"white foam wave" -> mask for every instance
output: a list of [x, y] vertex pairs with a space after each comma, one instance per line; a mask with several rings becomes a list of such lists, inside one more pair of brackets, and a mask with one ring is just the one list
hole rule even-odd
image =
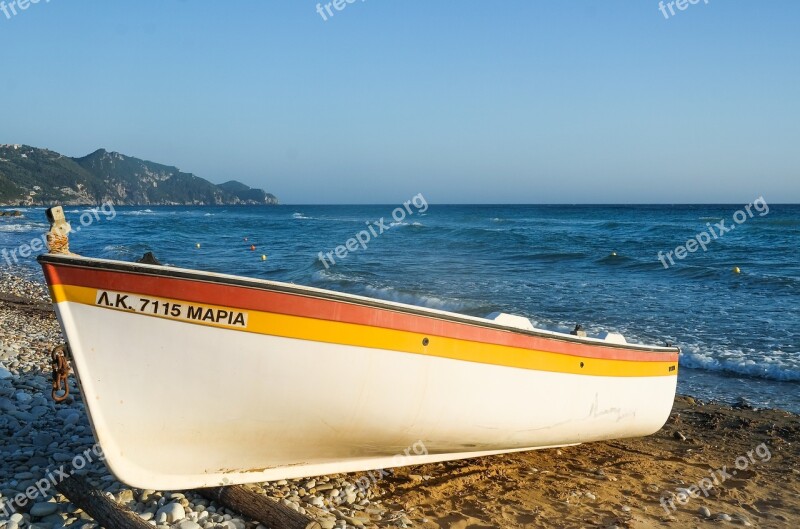
[[129, 247], [124, 245], [108, 245], [103, 247], [103, 251], [106, 255], [119, 256], [125, 256], [138, 255], [136, 251]]
[[40, 230], [46, 226], [34, 223], [26, 223], [24, 224], [0, 224], [0, 232], [12, 232], [17, 233], [28, 232], [36, 230]]
[[423, 294], [402, 292], [390, 286], [381, 287], [369, 284], [357, 278], [335, 271], [335, 268], [319, 270], [312, 274], [317, 281], [346, 283], [350, 285], [346, 290], [350, 293], [395, 302], [455, 312], [463, 311], [467, 306], [459, 300], [447, 299]]
[[365, 295], [389, 301], [392, 301], [406, 304], [456, 312], [464, 309], [464, 304], [456, 300], [443, 299], [439, 297], [421, 294], [401, 292], [392, 287], [377, 287], [370, 285], [364, 285]]
[[780, 352], [774, 352], [769, 355], [747, 353], [743, 351], [727, 351], [723, 354], [713, 354], [687, 348], [680, 356], [680, 365], [684, 367], [751, 377], [782, 381], [793, 381], [800, 382], [800, 361], [792, 358], [787, 354]]
[[[676, 345], [680, 346], [682, 351], [679, 359], [680, 367], [685, 368], [702, 370], [716, 373], [778, 381], [800, 382], [800, 358], [790, 352], [783, 351], [776, 347], [759, 350], [747, 348], [739, 349], [718, 346], [712, 350], [701, 341], [679, 341]], [[637, 331], [645, 331], [647, 336], [657, 336], [663, 329], [647, 326], [635, 330], [625, 325], [620, 325], [613, 329], [606, 329], [622, 333], [630, 343], [646, 345], [663, 345], [663, 343], [637, 334]], [[563, 322], [549, 322], [544, 327], [552, 330], [569, 331], [572, 327]], [[592, 336], [601, 330], [589, 324], [584, 325]]]

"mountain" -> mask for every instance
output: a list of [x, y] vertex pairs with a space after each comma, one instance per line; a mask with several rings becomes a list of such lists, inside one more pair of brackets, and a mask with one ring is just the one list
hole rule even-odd
[[[233, 180], [220, 184], [216, 186], [223, 191], [233, 196], [237, 197], [244, 202], [253, 202], [255, 203], [264, 199], [264, 191], [260, 189], [254, 189], [240, 182]], [[277, 203], [277, 197], [271, 194], [266, 194], [266, 195]]]
[[0, 145], [0, 205], [89, 205], [110, 201], [117, 205], [199, 205], [278, 204], [278, 198], [260, 189], [255, 189], [236, 181], [216, 185], [193, 174], [181, 172], [178, 168], [147, 161], [102, 149], [81, 158], [70, 158], [50, 150], [21, 145]]

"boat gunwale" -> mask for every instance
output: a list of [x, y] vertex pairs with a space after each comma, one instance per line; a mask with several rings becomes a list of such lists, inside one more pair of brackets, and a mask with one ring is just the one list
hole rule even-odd
[[430, 308], [307, 286], [270, 280], [184, 268], [86, 257], [76, 254], [42, 254], [37, 257], [38, 263], [47, 263], [80, 268], [121, 272], [241, 287], [339, 302], [435, 319], [557, 341], [600, 347], [671, 355], [680, 353], [680, 348], [626, 343], [621, 344], [590, 337], [580, 337], [543, 329], [528, 330], [496, 323], [489, 319]]

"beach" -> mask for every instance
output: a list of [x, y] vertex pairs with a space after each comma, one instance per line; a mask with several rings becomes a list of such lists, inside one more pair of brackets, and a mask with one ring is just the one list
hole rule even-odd
[[[782, 411], [710, 403], [680, 396], [665, 427], [653, 436], [397, 469], [384, 473], [340, 475], [256, 484], [251, 487], [319, 520], [324, 527], [520, 528], [525, 527], [708, 527], [723, 524], [756, 527], [788, 527], [800, 520], [800, 470], [794, 467], [800, 453], [800, 423], [797, 415]], [[49, 350], [64, 341], [43, 286], [3, 272], [0, 276], [0, 379], [0, 528], [95, 528], [88, 516], [51, 489], [57, 467], [88, 476], [93, 483], [158, 527], [242, 528], [258, 525], [186, 491], [133, 490], [116, 481], [105, 469], [72, 375], [72, 395], [64, 404], [55, 404], [50, 397]], [[15, 515], [7, 503], [39, 483], [39, 489]]]

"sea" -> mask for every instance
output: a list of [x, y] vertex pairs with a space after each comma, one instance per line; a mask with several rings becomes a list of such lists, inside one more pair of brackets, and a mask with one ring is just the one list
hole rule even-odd
[[[132, 261], [151, 251], [163, 264], [294, 283], [478, 316], [498, 311], [525, 316], [537, 327], [567, 332], [579, 324], [591, 335], [606, 331], [621, 332], [630, 343], [673, 344], [681, 348], [678, 391], [702, 400], [800, 411], [800, 205], [758, 203], [721, 205], [431, 205], [420, 194], [414, 201], [391, 205], [304, 205], [213, 207], [65, 207], [74, 231], [70, 238], [72, 251], [87, 256]], [[0, 217], [0, 267], [42, 281], [42, 276], [34, 257], [19, 257], [21, 245], [29, 245], [48, 229], [44, 208], [21, 208], [23, 217]]]

